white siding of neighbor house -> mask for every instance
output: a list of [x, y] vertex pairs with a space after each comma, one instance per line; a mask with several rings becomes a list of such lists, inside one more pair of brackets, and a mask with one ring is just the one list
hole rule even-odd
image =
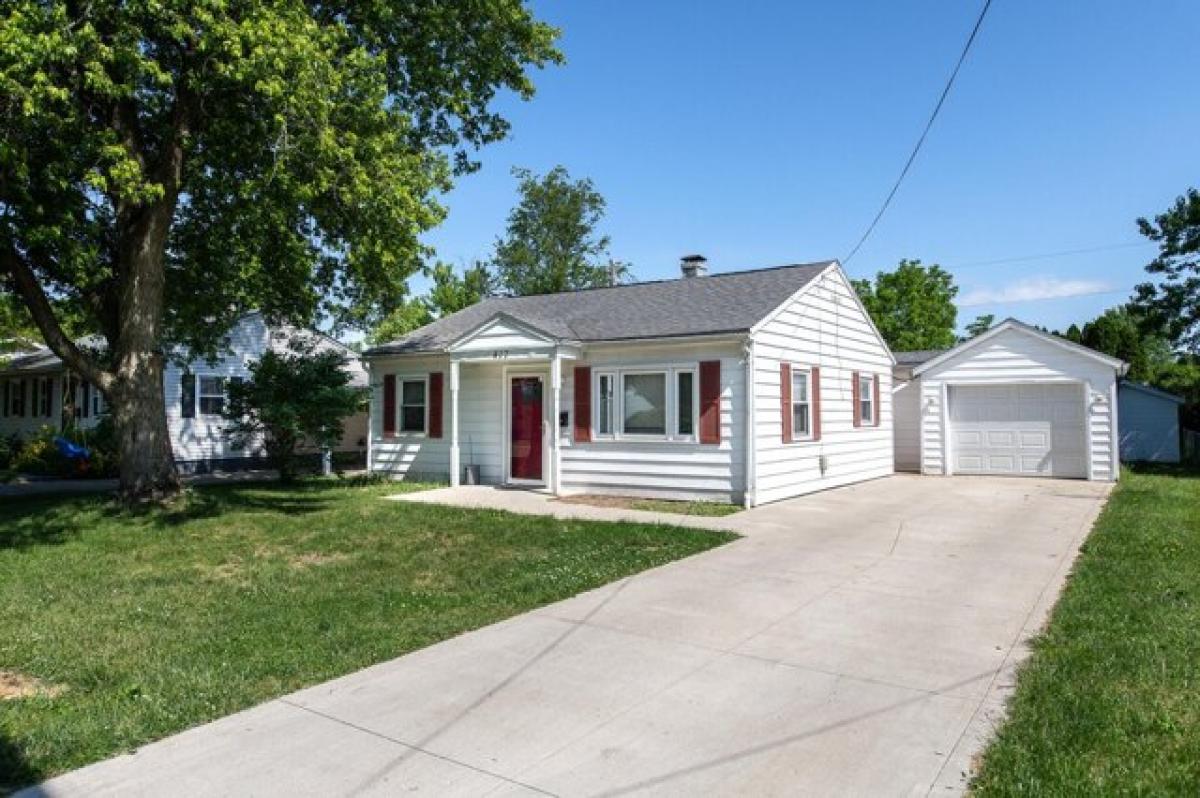
[[[1091, 463], [1090, 472], [1094, 480], [1113, 480], [1117, 471], [1113, 451], [1113, 408], [1111, 399], [1116, 377], [1114, 369], [1088, 356], [1019, 329], [1009, 329], [978, 345], [968, 349], [918, 376], [921, 400], [917, 408], [922, 438], [922, 456], [921, 471], [926, 474], [944, 474], [946, 469], [944, 450], [946, 442], [944, 397], [948, 393], [943, 389], [950, 384], [989, 385], [1003, 384], [1073, 382], [1088, 385], [1088, 406], [1085, 413]], [[1079, 401], [1084, 401], [1084, 394], [1081, 388]]]
[[[877, 334], [841, 270], [831, 269], [754, 334], [756, 462], [755, 502], [759, 504], [891, 474], [894, 470], [892, 428], [892, 360], [889, 351]], [[820, 366], [821, 424], [822, 433], [819, 441], [782, 442], [781, 368], [783, 361], [798, 366]], [[852, 372], [879, 376], [880, 412], [879, 426], [853, 426]], [[821, 473], [820, 458], [826, 457], [826, 472]]]
[[920, 430], [919, 425], [920, 381], [911, 379], [905, 380], [896, 379], [893, 389], [895, 468], [900, 471], [920, 471]]
[[[738, 342], [692, 342], [673, 344], [667, 342], [589, 346], [579, 361], [564, 361], [562, 409], [570, 413], [568, 427], [562, 431], [562, 493], [588, 493], [718, 501], [741, 501], [744, 489], [745, 430], [744, 417], [745, 400], [744, 389], [745, 362], [742, 347]], [[719, 444], [661, 441], [595, 440], [589, 443], [573, 442], [574, 367], [591, 366], [593, 381], [599, 370], [642, 367], [697, 367], [701, 361], [720, 360], [720, 420], [721, 440]]]
[[[253, 313], [243, 317], [229, 332], [228, 351], [212, 362], [199, 358], [188, 361], [185, 368], [170, 358], [164, 372], [164, 391], [168, 426], [176, 459], [181, 464], [230, 459], [259, 455], [261, 446], [253, 443], [243, 449], [235, 448], [224, 435], [225, 421], [221, 416], [200, 413], [199, 389], [201, 376], [249, 378], [250, 366], [269, 349], [283, 351], [293, 335], [315, 336], [319, 349], [340, 348], [337, 344], [313, 333], [286, 326], [271, 330], [261, 315]], [[357, 451], [360, 438], [365, 440], [366, 414], [357, 414], [344, 421], [345, 429], [339, 451]], [[196, 375], [196, 413], [191, 419], [182, 416], [182, 377], [186, 370]], [[349, 366], [359, 384], [365, 384], [365, 374], [358, 360], [353, 358]]]
[[1151, 461], [1177, 463], [1180, 459], [1179, 402], [1132, 386], [1121, 384], [1118, 389], [1120, 439], [1119, 444], [1121, 459], [1125, 461]]

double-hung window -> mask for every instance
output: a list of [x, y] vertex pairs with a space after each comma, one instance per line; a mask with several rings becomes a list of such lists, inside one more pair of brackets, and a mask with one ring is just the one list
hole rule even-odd
[[427, 428], [427, 381], [423, 378], [418, 379], [400, 379], [401, 386], [400, 419], [400, 431], [404, 433], [425, 433]]
[[794, 438], [808, 438], [812, 436], [813, 429], [812, 420], [812, 378], [810, 370], [793, 368], [791, 372], [791, 396], [792, 434]]
[[199, 387], [198, 405], [200, 413], [204, 415], [220, 415], [224, 412], [225, 400], [225, 378], [218, 376], [200, 376], [198, 381]]
[[874, 425], [876, 411], [874, 397], [874, 377], [870, 375], [860, 375], [858, 378], [859, 416], [863, 425]]

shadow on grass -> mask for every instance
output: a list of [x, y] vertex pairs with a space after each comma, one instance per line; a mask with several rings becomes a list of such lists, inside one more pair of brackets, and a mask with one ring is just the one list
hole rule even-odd
[[25, 548], [66, 543], [97, 527], [120, 521], [143, 524], [156, 529], [172, 528], [194, 521], [214, 518], [231, 513], [269, 513], [293, 516], [309, 514], [328, 509], [336, 500], [334, 493], [348, 487], [359, 487], [351, 481], [303, 480], [292, 483], [252, 483], [196, 487], [176, 503], [167, 507], [127, 508], [102, 495], [39, 497], [7, 501], [0, 508], [0, 550]]
[[1164, 476], [1187, 479], [1200, 479], [1200, 464], [1193, 464], [1181, 463], [1177, 464], [1136, 461], [1138, 462], [1122, 463], [1122, 466], [1137, 474], [1146, 475]]
[[30, 765], [25, 756], [22, 748], [0, 733], [0, 795], [7, 795], [23, 787], [39, 782], [43, 775]]

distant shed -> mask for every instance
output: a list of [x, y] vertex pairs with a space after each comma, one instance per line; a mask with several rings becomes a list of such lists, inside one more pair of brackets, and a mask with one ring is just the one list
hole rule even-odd
[[1184, 403], [1182, 398], [1146, 385], [1126, 381], [1119, 384], [1118, 392], [1119, 442], [1121, 461], [1146, 461], [1176, 463], [1180, 461], [1180, 439], [1179, 408]]

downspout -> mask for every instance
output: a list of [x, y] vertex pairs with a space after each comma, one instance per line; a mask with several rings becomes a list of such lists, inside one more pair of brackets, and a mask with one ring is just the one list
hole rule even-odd
[[367, 420], [367, 432], [366, 436], [367, 444], [367, 454], [366, 466], [368, 475], [373, 472], [373, 442], [374, 438], [373, 409], [375, 398], [375, 387], [372, 361], [366, 360], [366, 366], [368, 389]]
[[745, 480], [743, 502], [747, 509], [756, 505], [756, 416], [755, 409], [756, 405], [754, 340], [752, 336], [748, 336], [744, 344], [745, 380], [744, 388], [746, 412], [744, 480]]

